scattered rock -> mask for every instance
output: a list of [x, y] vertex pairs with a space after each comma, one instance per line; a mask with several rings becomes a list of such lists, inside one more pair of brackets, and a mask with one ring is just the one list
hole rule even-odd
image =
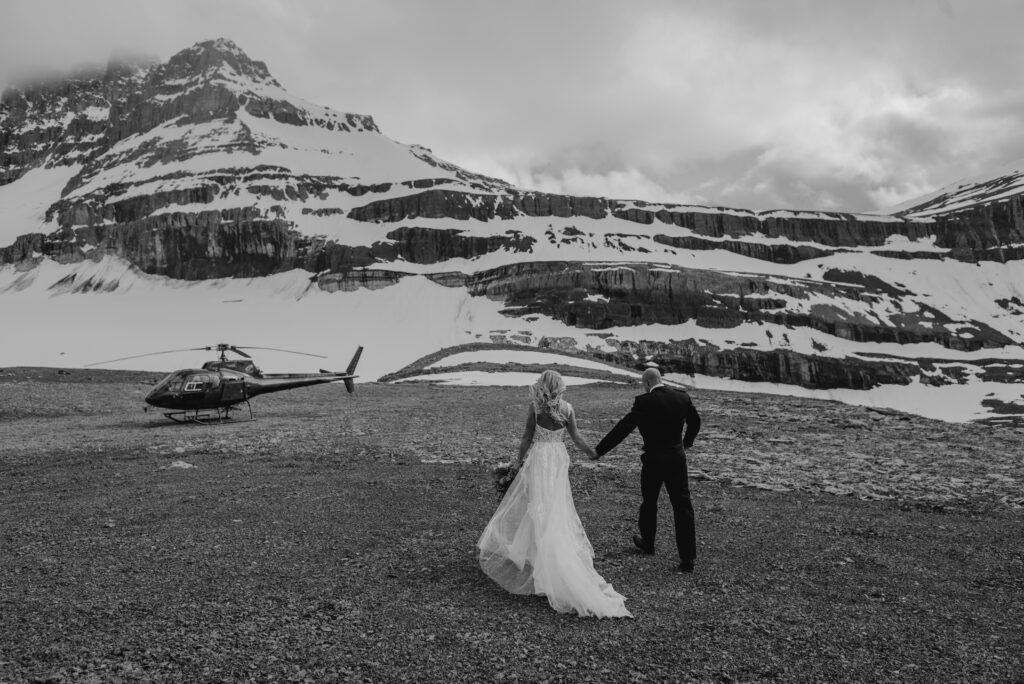
[[176, 460], [169, 464], [166, 468], [172, 468], [187, 469], [196, 468], [197, 466], [184, 461]]

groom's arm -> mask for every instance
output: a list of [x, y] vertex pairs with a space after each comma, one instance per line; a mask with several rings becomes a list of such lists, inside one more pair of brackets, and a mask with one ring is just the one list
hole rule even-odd
[[612, 429], [598, 444], [595, 448], [598, 457], [603, 456], [624, 440], [638, 425], [638, 418], [635, 401], [631, 411], [616, 424]]
[[691, 448], [701, 426], [701, 419], [691, 400], [688, 404], [686, 415], [686, 430], [683, 439], [683, 444], [684, 448]]

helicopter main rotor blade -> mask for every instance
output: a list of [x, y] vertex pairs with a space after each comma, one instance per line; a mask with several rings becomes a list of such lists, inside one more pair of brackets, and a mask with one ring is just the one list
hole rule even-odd
[[158, 355], [173, 353], [179, 353], [189, 351], [201, 351], [210, 349], [201, 347], [199, 348], [193, 348], [163, 351], [130, 356], [109, 360], [87, 364], [83, 367], [88, 367], [110, 363], [121, 361]]
[[276, 348], [263, 347], [249, 346], [242, 347], [232, 347], [233, 350], [246, 349], [268, 350], [289, 353], [314, 357], [319, 358], [328, 358], [327, 356], [295, 351]]
[[253, 357], [247, 353], [235, 346], [231, 346], [227, 348], [240, 356], [251, 359]]

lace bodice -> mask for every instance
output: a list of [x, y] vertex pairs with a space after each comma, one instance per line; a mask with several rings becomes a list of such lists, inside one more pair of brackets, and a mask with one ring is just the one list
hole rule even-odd
[[533, 441], [536, 442], [559, 442], [563, 441], [562, 437], [566, 430], [565, 426], [552, 430], [537, 424], [534, 434]]
[[[562, 402], [563, 410], [560, 415], [553, 416], [545, 415], [543, 419], [547, 421], [552, 421], [556, 424], [561, 423], [561, 427], [552, 429], [544, 427], [540, 423], [541, 416], [537, 416], [535, 424], [535, 428], [533, 442], [563, 442], [563, 435], [565, 434], [568, 423], [572, 418], [574, 411], [572, 405], [567, 402]], [[535, 411], [539, 412], [535, 406]]]

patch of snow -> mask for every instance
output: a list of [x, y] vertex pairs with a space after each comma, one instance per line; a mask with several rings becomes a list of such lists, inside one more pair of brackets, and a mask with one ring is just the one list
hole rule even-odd
[[408, 146], [395, 142], [377, 132], [329, 130], [315, 126], [297, 126], [251, 115], [242, 107], [237, 112], [239, 121], [264, 146], [251, 164], [268, 164], [282, 166], [296, 173], [362, 178], [365, 183], [392, 182], [430, 177], [449, 177], [454, 178], [454, 174], [439, 167], [433, 167], [412, 154]]
[[[530, 386], [537, 381], [538, 373], [514, 372], [499, 372], [465, 371], [459, 372], [432, 374], [401, 379], [395, 382], [428, 382], [446, 386]], [[567, 386], [590, 384], [609, 381], [563, 375], [563, 380]]]
[[637, 209], [656, 213], [662, 211], [686, 213], [723, 214], [744, 217], [755, 217], [756, 213], [750, 210], [724, 207], [712, 207], [701, 205], [684, 205], [664, 203], [650, 203], [640, 200], [613, 200], [617, 211], [622, 210]]
[[[421, 277], [409, 277], [383, 289], [328, 293], [310, 283], [311, 272], [296, 270], [260, 278], [228, 278], [189, 282], [144, 274], [121, 260], [107, 255], [101, 260], [62, 265], [46, 258], [31, 271], [20, 272], [11, 264], [0, 266], [0, 321], [18, 321], [17, 326], [4, 326], [4, 365], [79, 367], [109, 359], [171, 349], [186, 349], [224, 341], [234, 344], [271, 347], [328, 355], [326, 360], [268, 351], [256, 353], [257, 364], [267, 372], [316, 372], [319, 368], [344, 369], [358, 345], [366, 347], [357, 372], [363, 382], [393, 372], [439, 349], [479, 341], [470, 330], [507, 328], [508, 319], [500, 314], [501, 304], [482, 297], [473, 297], [461, 289], [444, 287]], [[167, 371], [209, 361], [210, 353], [190, 352], [179, 355], [152, 356], [110, 364], [102, 368]], [[75, 284], [50, 289], [73, 275], [77, 284], [88, 281], [110, 285], [111, 291], [71, 294], [66, 291]]]
[[730, 391], [837, 401], [854, 406], [866, 406], [896, 410], [933, 419], [959, 423], [989, 417], [993, 414], [980, 403], [986, 399], [998, 399], [1009, 402], [1024, 403], [1024, 385], [990, 382], [972, 381], [968, 383], [936, 387], [919, 382], [903, 385], [886, 385], [868, 390], [839, 389], [818, 390], [783, 384], [750, 382], [700, 375], [668, 374], [664, 378], [688, 388], [699, 410], [699, 390]]
[[933, 235], [927, 236], [917, 240], [911, 240], [908, 236], [902, 235], [891, 235], [886, 238], [884, 249], [888, 251], [931, 252], [947, 253], [951, 250], [944, 248], [936, 246], [937, 236]]
[[98, 121], [106, 120], [109, 116], [109, 107], [97, 106], [93, 105], [82, 110], [82, 114], [87, 118], [91, 120]]
[[47, 224], [45, 220], [45, 211], [61, 198], [61, 192], [71, 178], [77, 174], [82, 165], [73, 165], [48, 168], [33, 168], [16, 181], [0, 186], [0, 247], [9, 246], [20, 236], [31, 233], [51, 233], [57, 228], [55, 222]]
[[291, 213], [288, 218], [294, 222], [295, 229], [305, 235], [314, 236], [323, 236], [342, 245], [355, 246], [370, 246], [376, 243], [389, 243], [394, 242], [385, 236], [395, 228], [391, 225], [352, 220], [341, 215], [320, 216], [312, 214]]
[[639, 377], [639, 373], [630, 371], [587, 359], [558, 354], [523, 350], [506, 349], [508, 350], [484, 350], [461, 352], [446, 357], [425, 368], [440, 368], [473, 363], [490, 363], [499, 364], [518, 363], [525, 364], [575, 366], [576, 367], [604, 371], [615, 374]]

